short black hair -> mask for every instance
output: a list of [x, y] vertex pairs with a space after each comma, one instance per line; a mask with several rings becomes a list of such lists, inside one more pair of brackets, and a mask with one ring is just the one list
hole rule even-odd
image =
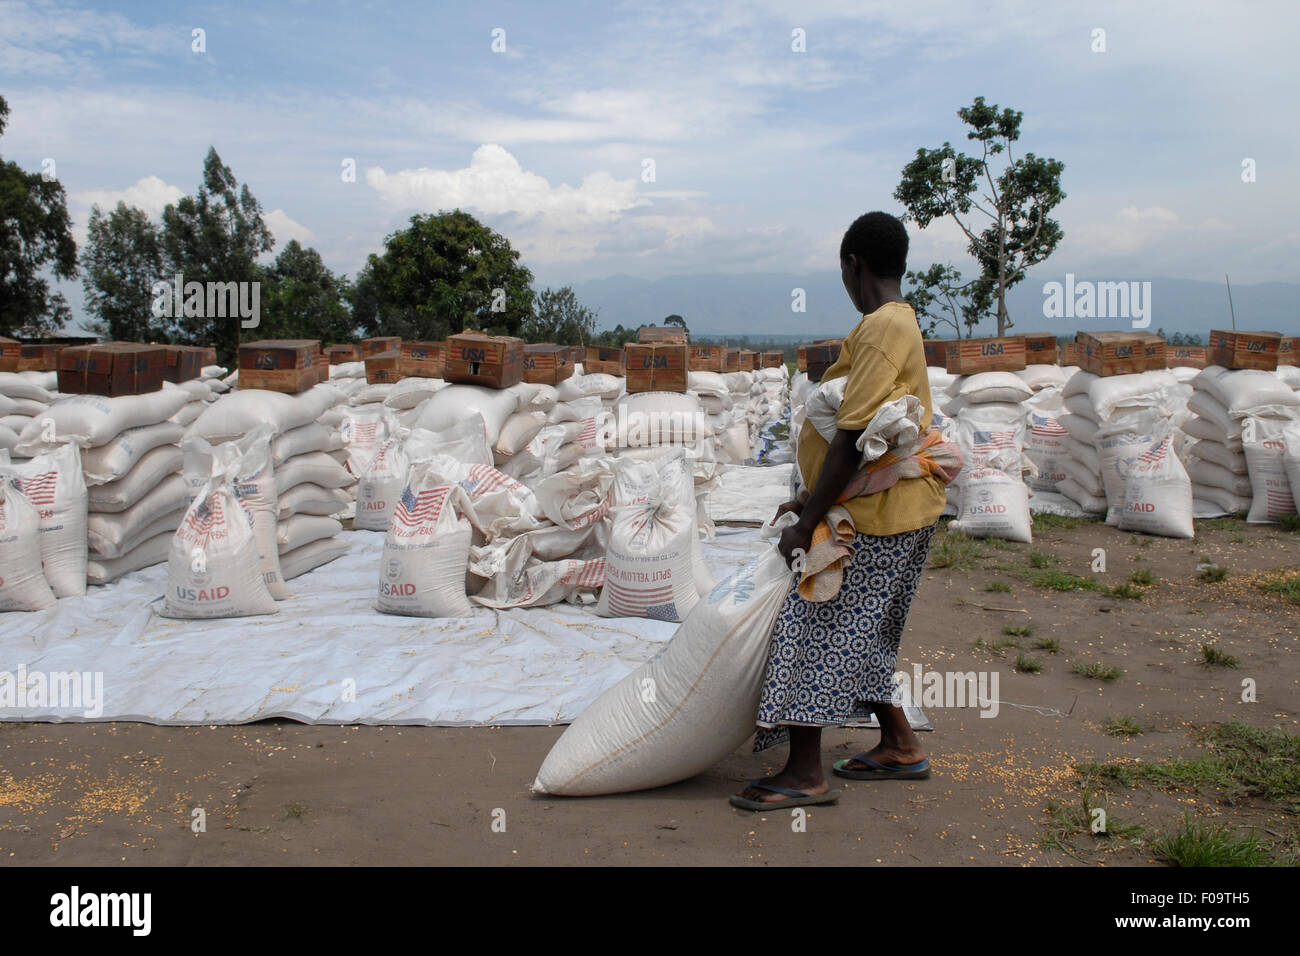
[[842, 263], [852, 253], [874, 274], [882, 278], [902, 278], [906, 270], [906, 259], [909, 242], [905, 227], [899, 219], [882, 211], [867, 212], [855, 220], [846, 231], [841, 242], [840, 255]]

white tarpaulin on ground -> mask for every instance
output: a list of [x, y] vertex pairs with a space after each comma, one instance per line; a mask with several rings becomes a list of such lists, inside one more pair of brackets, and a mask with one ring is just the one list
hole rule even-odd
[[722, 474], [720, 486], [708, 494], [708, 509], [710, 518], [715, 522], [738, 521], [762, 523], [771, 520], [779, 505], [790, 499], [792, 463], [769, 466], [730, 465]]

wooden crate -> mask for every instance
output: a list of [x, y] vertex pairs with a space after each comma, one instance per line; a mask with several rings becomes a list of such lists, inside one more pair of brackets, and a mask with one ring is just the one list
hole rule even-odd
[[156, 392], [162, 388], [166, 364], [165, 346], [133, 343], [110, 342], [102, 344], [65, 347], [59, 355], [58, 390], [66, 394], [91, 394], [112, 397]]
[[1080, 363], [1082, 354], [1082, 347], [1078, 342], [1064, 344], [1059, 347], [1060, 355], [1060, 365], [1063, 367], [1078, 367]]
[[737, 372], [741, 370], [740, 361], [740, 349], [736, 348], [729, 348], [725, 350], [724, 367], [724, 371], [728, 373]]
[[200, 378], [204, 362], [204, 349], [200, 347], [168, 345], [163, 347], [165, 351], [164, 379], [175, 384]]
[[420, 342], [416, 341], [403, 341], [400, 349], [401, 359], [399, 367], [403, 377], [443, 378], [445, 342], [433, 341]]
[[797, 348], [796, 363], [796, 371], [803, 372], [807, 372], [807, 345], [799, 345]]
[[838, 360], [843, 346], [838, 342], [822, 344], [815, 344], [807, 346], [807, 368], [806, 373], [810, 382], [820, 382], [826, 371], [830, 369]]
[[531, 344], [524, 347], [523, 372], [525, 383], [556, 385], [572, 376], [574, 372], [574, 366], [571, 360], [572, 352], [570, 347], [546, 344]]
[[946, 351], [949, 341], [941, 339], [923, 339], [924, 354], [926, 367], [944, 367], [946, 360]]
[[1202, 369], [1207, 366], [1207, 351], [1205, 347], [1173, 346], [1166, 346], [1166, 357], [1167, 367], [1188, 367]]
[[626, 357], [624, 348], [617, 348], [588, 346], [583, 360], [584, 374], [608, 374], [623, 377], [626, 372]]
[[1120, 331], [1077, 332], [1076, 339], [1081, 348], [1078, 365], [1081, 369], [1102, 377], [1136, 373], [1144, 371], [1146, 362], [1144, 345], [1140, 336], [1132, 332]]
[[632, 393], [657, 391], [672, 392], [686, 392], [688, 381], [687, 345], [667, 343], [637, 343], [626, 346], [627, 380], [627, 392]]
[[1279, 340], [1278, 365], [1300, 365], [1300, 337], [1292, 336], [1288, 337], [1284, 336]]
[[725, 371], [726, 350], [724, 346], [714, 346], [688, 345], [688, 371], [706, 371], [720, 373]]
[[330, 364], [334, 365], [351, 362], [361, 361], [362, 357], [360, 347], [352, 344], [335, 344], [328, 347], [326, 351]]
[[687, 344], [688, 336], [685, 330], [676, 326], [662, 326], [648, 325], [639, 327], [638, 332], [638, 344], [645, 344], [661, 343], [668, 344]]
[[394, 336], [385, 336], [363, 339], [360, 345], [361, 358], [390, 351], [400, 351], [401, 338]]
[[756, 350], [740, 349], [740, 371], [756, 371], [759, 366], [759, 354]]
[[328, 356], [323, 350], [314, 356], [314, 364], [317, 384], [330, 382], [330, 365]]
[[1027, 366], [1039, 364], [1056, 365], [1059, 359], [1056, 336], [1052, 333], [1038, 332], [1040, 333], [1027, 333], [1022, 336], [1025, 341], [1025, 361]]
[[524, 342], [519, 338], [506, 336], [492, 336], [477, 332], [464, 332], [448, 337], [444, 354], [444, 378], [449, 382], [480, 385], [501, 389], [520, 383], [523, 379]]
[[215, 347], [208, 346], [206, 347], [201, 347], [203, 367], [217, 365], [217, 352]]
[[401, 352], [395, 349], [390, 351], [371, 354], [364, 359], [366, 372], [366, 380], [368, 384], [391, 384], [401, 380], [404, 376], [401, 370]]
[[1256, 369], [1274, 372], [1277, 367], [1282, 336], [1279, 332], [1211, 330], [1208, 348], [1208, 360], [1211, 365], [1217, 365], [1229, 369]]
[[765, 351], [760, 354], [760, 366], [763, 368], [779, 368], [785, 364], [784, 352], [778, 351]]
[[21, 344], [16, 340], [0, 336], [0, 372], [16, 372], [21, 350]]
[[1154, 370], [1162, 370], [1168, 367], [1167, 362], [1167, 344], [1164, 339], [1153, 333], [1142, 332], [1137, 335], [1142, 344], [1144, 361], [1143, 366], [1143, 371]]
[[967, 375], [990, 371], [1017, 371], [1025, 368], [1025, 342], [1022, 336], [971, 338], [951, 341], [945, 351], [945, 368], [950, 374]]
[[67, 346], [52, 344], [22, 344], [20, 348], [16, 371], [38, 371], [43, 372], [59, 370], [59, 354]]
[[294, 394], [311, 388], [318, 383], [320, 374], [317, 367], [317, 357], [322, 355], [319, 340], [286, 340], [260, 340], [240, 345], [238, 354], [239, 372], [238, 383], [240, 389], [258, 389]]

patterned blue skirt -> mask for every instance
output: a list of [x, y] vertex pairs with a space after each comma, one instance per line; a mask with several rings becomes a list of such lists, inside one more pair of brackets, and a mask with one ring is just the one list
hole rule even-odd
[[909, 609], [925, 566], [936, 525], [888, 536], [856, 535], [853, 554], [838, 595], [827, 603], [811, 603], [798, 594], [795, 581], [779, 615], [773, 631], [758, 714], [755, 753], [788, 741], [788, 726], [838, 726], [870, 715], [869, 701], [888, 702], [894, 697], [898, 652]]

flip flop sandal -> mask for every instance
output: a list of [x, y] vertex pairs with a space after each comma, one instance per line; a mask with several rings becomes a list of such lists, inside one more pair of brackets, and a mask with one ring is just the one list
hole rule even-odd
[[752, 800], [736, 794], [729, 796], [730, 803], [737, 808], [753, 811], [774, 810], [791, 807], [818, 805], [834, 803], [840, 795], [841, 791], [834, 788], [822, 794], [809, 794], [790, 788], [768, 783], [764, 777], [749, 782], [748, 787], [787, 796], [786, 800], [774, 801]]
[[[833, 763], [832, 772], [837, 775], [848, 779], [865, 780], [899, 779], [899, 780], [926, 779], [930, 774], [928, 758], [912, 764], [884, 764], [871, 759], [865, 753]], [[867, 765], [868, 769], [845, 769], [850, 760]]]

